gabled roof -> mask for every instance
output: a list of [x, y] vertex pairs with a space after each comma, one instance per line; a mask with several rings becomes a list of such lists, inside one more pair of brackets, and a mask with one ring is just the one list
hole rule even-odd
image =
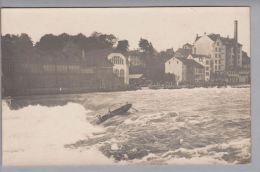
[[186, 46], [190, 46], [191, 48], [192, 45], [188, 43], [187, 43], [183, 45], [183, 47]]
[[183, 64], [188, 66], [189, 67], [204, 68], [204, 66], [192, 59], [181, 58], [179, 57], [174, 57], [183, 62]]
[[191, 49], [186, 49], [180, 48], [175, 52], [175, 56], [180, 57], [187, 57], [188, 55], [192, 53]]

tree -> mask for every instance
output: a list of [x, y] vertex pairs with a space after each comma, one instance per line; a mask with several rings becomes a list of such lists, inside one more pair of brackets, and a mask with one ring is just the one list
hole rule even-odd
[[92, 43], [96, 43], [97, 49], [102, 48], [100, 49], [107, 48], [112, 48], [117, 41], [117, 38], [112, 34], [104, 34], [97, 32], [95, 32], [89, 37], [92, 42]]
[[2, 37], [2, 49], [3, 57], [18, 57], [18, 58], [22, 57], [26, 57], [31, 52], [33, 48], [33, 44], [30, 37], [27, 34], [23, 33], [20, 35], [12, 35], [8, 34]]
[[150, 42], [146, 39], [141, 38], [139, 42], [139, 46], [142, 51], [146, 53], [153, 54], [155, 50], [154, 49], [152, 43]]
[[63, 42], [58, 39], [58, 36], [56, 36], [52, 34], [48, 34], [44, 35], [44, 36], [40, 38], [40, 41], [36, 43], [36, 47], [42, 50], [47, 51], [55, 51], [60, 50], [62, 49], [64, 45], [61, 43]]
[[169, 48], [171, 49], [167, 49], [164, 51], [160, 51], [162, 52], [158, 53], [158, 57], [164, 61], [166, 61], [170, 59], [170, 58], [174, 56], [174, 52], [173, 48]]
[[129, 47], [129, 44], [128, 40], [120, 40], [119, 42], [118, 40], [117, 49], [119, 50], [123, 52], [124, 52], [128, 51]]

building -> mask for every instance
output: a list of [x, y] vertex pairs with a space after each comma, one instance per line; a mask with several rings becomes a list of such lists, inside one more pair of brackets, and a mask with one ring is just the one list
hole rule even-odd
[[165, 73], [168, 74], [174, 74], [177, 85], [180, 83], [185, 83], [192, 84], [202, 82], [206, 81], [205, 80], [205, 67], [199, 63], [192, 59], [189, 59], [177, 57], [174, 56], [174, 57], [165, 62]]
[[113, 72], [113, 65], [107, 58], [108, 50], [100, 50], [86, 53], [85, 51], [74, 45], [69, 45], [64, 47], [62, 51], [49, 52], [45, 52], [35, 49], [29, 55], [17, 57], [9, 57], [3, 56], [2, 61], [2, 67], [3, 71], [2, 80], [2, 90], [3, 96], [20, 96], [40, 94], [52, 94], [75, 93], [99, 91], [108, 91], [124, 89], [125, 85]]
[[112, 52], [107, 55], [107, 59], [113, 64], [113, 72], [121, 79], [122, 79], [125, 85], [129, 85], [129, 62], [127, 58], [122, 53], [116, 52]]
[[134, 51], [129, 51], [128, 54], [128, 56], [130, 64], [129, 66], [132, 67], [140, 67], [138, 66], [142, 67], [145, 67], [146, 65], [144, 61], [141, 57], [141, 55], [139, 51], [137, 50], [132, 50]]
[[238, 44], [237, 36], [238, 32], [237, 31], [237, 21], [235, 21], [234, 26], [234, 38], [224, 37], [223, 37], [219, 34], [209, 34], [203, 33], [205, 34], [201, 36], [197, 36], [193, 45], [193, 48], [192, 53], [194, 54], [205, 55], [210, 57], [211, 61], [211, 71], [214, 73], [220, 73], [220, 74], [226, 71], [233, 70], [242, 67], [242, 46], [239, 42]]
[[205, 70], [205, 81], [209, 81], [210, 79], [210, 59], [209, 57], [205, 55], [191, 54], [186, 58], [188, 59], [192, 59], [196, 61], [198, 63], [204, 66]]
[[193, 46], [191, 44], [187, 43], [185, 44], [184, 44], [182, 48], [180, 48], [175, 52], [174, 56], [176, 57], [185, 58], [190, 54], [192, 54], [192, 50]]

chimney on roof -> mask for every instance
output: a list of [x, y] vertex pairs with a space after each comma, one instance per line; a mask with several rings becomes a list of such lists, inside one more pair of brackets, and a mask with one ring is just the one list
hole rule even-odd
[[204, 35], [206, 35], [206, 32], [204, 32]]
[[237, 30], [238, 22], [236, 19], [234, 22], [234, 39], [237, 44], [238, 33]]

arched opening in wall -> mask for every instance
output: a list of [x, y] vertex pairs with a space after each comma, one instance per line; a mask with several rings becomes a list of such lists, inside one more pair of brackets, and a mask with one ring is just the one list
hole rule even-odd
[[125, 73], [123, 69], [120, 70], [120, 76], [119, 74], [120, 77], [124, 77], [124, 73]]
[[119, 75], [119, 70], [117, 69], [115, 69], [115, 73], [118, 77]]

